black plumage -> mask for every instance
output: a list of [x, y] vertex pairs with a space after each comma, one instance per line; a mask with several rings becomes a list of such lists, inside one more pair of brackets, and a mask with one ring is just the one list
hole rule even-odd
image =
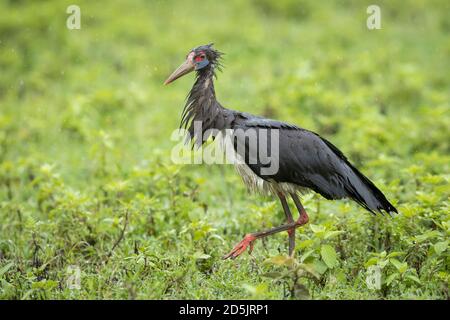
[[[310, 189], [320, 194], [327, 199], [337, 199], [348, 198], [353, 200], [372, 213], [397, 212], [396, 208], [389, 202], [383, 194], [370, 180], [354, 167], [339, 149], [330, 142], [315, 133], [290, 124], [224, 108], [216, 99], [214, 87], [215, 72], [220, 65], [220, 58], [222, 54], [209, 45], [194, 48], [188, 56], [187, 60], [192, 59], [191, 69], [196, 69], [196, 80], [187, 98], [187, 102], [182, 114], [181, 127], [187, 128], [193, 141], [199, 145], [205, 142], [208, 137], [203, 136], [205, 131], [211, 129], [222, 131], [229, 129], [246, 133], [250, 130], [258, 132], [264, 130], [270, 140], [271, 130], [278, 130], [278, 153], [272, 153], [278, 157], [279, 165], [277, 172], [269, 174], [264, 174], [262, 168], [267, 166], [254, 155], [256, 161], [248, 161], [250, 157], [261, 147], [259, 143], [251, 145], [244, 137], [237, 135], [233, 137], [234, 146], [237, 152], [245, 150], [243, 156], [245, 163], [252, 172], [266, 183], [274, 186], [275, 193], [279, 196], [284, 208], [289, 223], [292, 217], [286, 204], [285, 197], [289, 195], [293, 197], [302, 218], [307, 220], [307, 216], [297, 196], [297, 192]], [[248, 245], [252, 246], [254, 240], [267, 234], [257, 233], [240, 243], [227, 257], [237, 257]], [[202, 125], [202, 132], [194, 132], [194, 121], [200, 121]], [[299, 224], [287, 228], [279, 227], [274, 232], [285, 230], [294, 230]], [[179, 77], [176, 70], [166, 82], [171, 82]], [[271, 143], [263, 147], [267, 148], [266, 154], [271, 154]], [[292, 253], [294, 240], [291, 236], [290, 253]], [[202, 68], [197, 68], [197, 62], [202, 64]], [[284, 185], [290, 188], [280, 187]]]

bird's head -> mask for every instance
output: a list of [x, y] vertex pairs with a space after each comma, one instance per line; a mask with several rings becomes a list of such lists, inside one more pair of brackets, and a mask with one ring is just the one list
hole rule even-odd
[[187, 74], [193, 71], [201, 72], [212, 69], [219, 65], [219, 60], [222, 54], [222, 53], [218, 51], [213, 48], [212, 42], [211, 44], [200, 46], [193, 49], [187, 54], [186, 59], [167, 79], [164, 83], [166, 85]]

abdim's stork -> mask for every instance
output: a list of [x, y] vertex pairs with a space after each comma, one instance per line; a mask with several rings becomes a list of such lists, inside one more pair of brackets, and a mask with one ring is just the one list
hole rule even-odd
[[[238, 172], [249, 189], [267, 192], [277, 196], [280, 200], [287, 220], [286, 224], [267, 230], [248, 234], [223, 259], [235, 258], [245, 251], [248, 246], [251, 253], [255, 240], [282, 231], [287, 231], [289, 235], [289, 254], [292, 255], [295, 247], [295, 229], [307, 223], [309, 218], [298, 196], [301, 192], [310, 189], [330, 200], [346, 198], [350, 198], [372, 213], [397, 212], [396, 208], [391, 204], [376, 186], [350, 163], [340, 150], [331, 143], [315, 133], [290, 124], [224, 108], [216, 99], [214, 87], [215, 68], [220, 68], [220, 59], [222, 54], [209, 44], [192, 49], [188, 54], [184, 63], [170, 75], [164, 84], [168, 84], [184, 75], [196, 70], [196, 80], [190, 92], [182, 115], [181, 126], [188, 129], [191, 139], [202, 144], [207, 140], [202, 134], [207, 130], [215, 129], [219, 131], [232, 130], [246, 133], [250, 131], [258, 132], [265, 130], [272, 139], [276, 138], [277, 155], [273, 158], [278, 162], [276, 172], [264, 173], [268, 165], [257, 157], [251, 157], [251, 153], [257, 152], [259, 148], [273, 149], [273, 140], [267, 143], [252, 142], [244, 136], [235, 136], [233, 146], [244, 161], [235, 163]], [[299, 218], [294, 221], [285, 197], [291, 196], [299, 213]], [[197, 121], [201, 122], [201, 132], [195, 132], [193, 124]], [[275, 136], [269, 135], [273, 131], [277, 131]], [[265, 150], [267, 155], [272, 150]]]

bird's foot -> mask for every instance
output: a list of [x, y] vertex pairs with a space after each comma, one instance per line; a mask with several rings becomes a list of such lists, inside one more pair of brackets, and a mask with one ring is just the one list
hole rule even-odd
[[247, 234], [242, 241], [237, 244], [229, 253], [222, 258], [223, 260], [230, 258], [235, 259], [245, 251], [248, 246], [249, 248], [249, 254], [252, 252], [253, 248], [253, 242], [257, 239], [254, 235], [250, 234]]

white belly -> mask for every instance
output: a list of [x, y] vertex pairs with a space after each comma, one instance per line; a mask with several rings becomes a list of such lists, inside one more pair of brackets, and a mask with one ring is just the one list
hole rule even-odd
[[249, 191], [259, 193], [265, 195], [269, 195], [271, 194], [276, 195], [279, 193], [286, 195], [292, 194], [296, 194], [297, 192], [304, 193], [308, 191], [308, 190], [299, 186], [295, 184], [283, 182], [279, 183], [274, 181], [266, 180], [263, 179], [257, 175], [244, 163], [235, 163], [234, 165], [236, 170], [241, 177], [244, 183]]

